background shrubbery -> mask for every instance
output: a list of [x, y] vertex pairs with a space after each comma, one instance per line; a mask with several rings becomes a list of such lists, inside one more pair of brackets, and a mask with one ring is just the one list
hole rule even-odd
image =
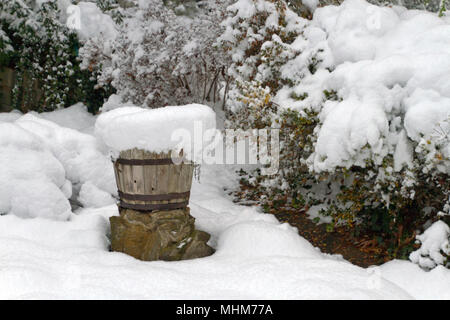
[[118, 91], [123, 100], [153, 108], [197, 102], [212, 104], [222, 100], [224, 83], [226, 80], [225, 67], [227, 60], [226, 54], [216, 46], [216, 40], [222, 31], [221, 22], [229, 1], [222, 0], [194, 2], [190, 1], [183, 2], [151, 0], [137, 3], [128, 10], [128, 15], [120, 26], [118, 36], [105, 46], [105, 42], [100, 42], [96, 39], [91, 39], [82, 50], [83, 67], [100, 71], [98, 82], [103, 85], [111, 83]]
[[95, 112], [103, 103], [105, 98], [112, 92], [111, 87], [97, 88], [96, 78], [91, 72], [80, 69], [80, 61], [78, 57], [78, 52], [81, 45], [76, 32], [66, 27], [65, 22], [60, 20], [61, 14], [57, 0], [46, 1], [39, 4], [32, 0], [22, 1], [16, 0], [0, 1], [0, 50], [0, 68], [8, 67], [14, 69], [16, 73], [16, 79], [12, 94], [12, 107], [24, 111], [31, 109], [39, 111], [49, 111], [69, 106], [81, 101], [87, 105], [91, 112]]

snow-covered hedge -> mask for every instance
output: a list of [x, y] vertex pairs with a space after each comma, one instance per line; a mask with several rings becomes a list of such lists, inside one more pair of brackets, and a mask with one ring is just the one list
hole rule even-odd
[[[282, 165], [280, 175], [263, 185], [276, 192], [281, 189], [280, 197], [284, 198], [287, 191], [293, 201], [329, 201], [328, 214], [333, 216], [334, 224], [346, 220], [350, 225], [365, 223], [369, 229], [381, 231], [378, 218], [384, 219], [385, 231], [397, 247], [409, 248], [410, 235], [419, 224], [440, 212], [449, 213], [448, 197], [450, 185], [449, 139], [450, 94], [450, 20], [425, 11], [409, 10], [402, 7], [383, 7], [372, 5], [362, 0], [346, 0], [339, 6], [332, 5], [316, 9], [312, 21], [300, 18], [282, 6], [282, 2], [241, 0], [229, 8], [234, 15], [228, 21], [227, 31], [223, 37], [230, 44], [233, 63], [229, 71], [238, 79], [237, 94], [230, 93], [233, 120], [235, 126], [279, 126], [285, 139], [281, 152]], [[265, 117], [262, 122], [251, 114]], [[293, 39], [286, 37], [292, 31]], [[393, 256], [401, 253], [394, 250]]]
[[3, 168], [0, 172], [0, 178], [2, 182], [0, 186], [0, 214], [10, 213], [22, 217], [43, 217], [48, 218], [67, 219], [71, 211], [67, 198], [71, 197], [72, 191], [70, 182], [66, 180], [64, 167], [38, 137], [16, 124], [0, 122], [0, 164]]
[[449, 134], [448, 119], [450, 112], [449, 78], [450, 64], [450, 24], [448, 20], [424, 11], [410, 11], [400, 7], [377, 7], [360, 0], [349, 0], [338, 7], [330, 6], [319, 9], [315, 12], [313, 24], [327, 32], [327, 41], [336, 67], [321, 84], [329, 92], [336, 92], [338, 100], [326, 100], [319, 114], [320, 124], [315, 130], [317, 140], [313, 154], [308, 159], [309, 169], [315, 172], [326, 172], [345, 171], [354, 167], [365, 168], [362, 172], [358, 170], [352, 183], [355, 190], [364, 188], [366, 205], [368, 200], [374, 205], [384, 205], [388, 210], [397, 211], [407, 207], [418, 205], [420, 209], [434, 206], [434, 213], [442, 209], [449, 187]]
[[[71, 206], [69, 199], [76, 205], [95, 207], [115, 203], [113, 196], [117, 194], [114, 175], [110, 160], [107, 155], [98, 150], [102, 150], [94, 137], [69, 128], [60, 126], [54, 122], [65, 123], [83, 121], [89, 116], [85, 107], [76, 106], [56, 112], [39, 115], [30, 113], [22, 116], [16, 112], [0, 118], [0, 163], [3, 168], [0, 172], [0, 214], [11, 214], [26, 218], [40, 217], [57, 220], [67, 220], [71, 214]], [[45, 117], [52, 118], [53, 121], [45, 120]]]
[[[77, 32], [66, 26], [66, 9], [70, 2], [58, 0], [37, 1], [31, 0], [9, 0], [0, 2], [0, 68], [7, 67], [14, 69], [16, 76], [12, 96], [11, 107], [23, 110], [32, 109], [42, 111], [47, 111], [69, 106], [83, 100], [90, 108], [91, 112], [95, 112], [109, 94], [111, 89], [106, 86], [102, 88], [98, 87], [91, 71], [81, 71], [79, 66], [78, 49], [81, 45]], [[82, 23], [95, 26], [95, 21], [84, 20], [92, 14], [85, 10], [81, 13]], [[100, 11], [93, 3], [86, 4], [82, 7], [94, 7]]]

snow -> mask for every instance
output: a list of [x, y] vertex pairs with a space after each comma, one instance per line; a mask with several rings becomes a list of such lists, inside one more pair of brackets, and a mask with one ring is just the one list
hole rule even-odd
[[236, 223], [224, 231], [221, 236], [218, 245], [218, 256], [225, 255], [233, 257], [242, 257], [246, 258], [253, 257], [265, 257], [278, 256], [305, 258], [317, 258], [318, 254], [317, 250], [308, 242], [304, 239], [298, 236], [292, 227], [287, 224], [274, 226], [272, 221], [252, 221]]
[[[443, 267], [443, 252], [448, 253], [449, 226], [439, 220], [418, 237], [422, 247], [411, 254], [412, 262], [395, 260], [379, 266], [365, 269], [351, 264], [338, 255], [325, 255], [299, 235], [296, 229], [253, 207], [244, 207], [233, 203], [224, 188], [236, 188], [238, 180], [232, 167], [202, 165], [202, 180], [193, 182], [190, 208], [198, 229], [211, 233], [210, 245], [216, 249], [215, 254], [206, 258], [176, 262], [143, 262], [121, 253], [109, 251], [109, 217], [118, 214], [115, 197], [117, 193], [109, 151], [116, 157], [119, 151], [136, 147], [158, 152], [182, 148], [195, 160], [199, 154], [190, 154], [192, 141], [172, 139], [178, 128], [186, 130], [178, 138], [192, 137], [215, 127], [215, 113], [204, 105], [190, 105], [150, 110], [123, 104], [120, 96], [113, 95], [105, 104], [99, 117], [91, 116], [81, 103], [66, 109], [42, 114], [13, 112], [0, 114], [0, 244], [0, 299], [170, 299], [450, 299], [450, 270]], [[450, 110], [450, 21], [426, 12], [374, 6], [362, 0], [346, 0], [340, 7], [332, 6], [315, 9], [313, 22], [308, 27], [288, 21], [291, 28], [304, 28], [306, 40], [296, 41], [291, 45], [304, 52], [282, 71], [287, 78], [300, 74], [295, 65], [302, 65], [318, 47], [323, 50], [322, 69], [306, 76], [294, 90], [298, 95], [309, 94], [305, 100], [289, 103], [290, 90], [281, 89], [276, 101], [287, 101], [292, 108], [321, 107], [324, 89], [337, 91], [342, 101], [328, 101], [320, 112], [321, 125], [313, 161], [316, 171], [329, 170], [336, 166], [360, 164], [372, 153], [379, 162], [388, 152], [394, 155], [394, 169], [398, 171], [413, 162], [411, 142], [431, 135], [438, 122], [448, 117]], [[102, 14], [92, 2], [81, 2], [81, 36], [111, 39], [117, 34], [110, 17]], [[242, 0], [230, 9], [238, 12], [236, 19], [252, 16], [255, 11], [271, 10], [259, 2]], [[313, 219], [324, 206], [313, 206], [308, 213]], [[304, 3], [314, 11], [317, 0], [309, 0]], [[194, 49], [193, 41], [184, 47], [188, 52]], [[158, 24], [152, 24], [149, 29], [158, 30]], [[274, 14], [268, 20], [269, 24], [277, 18]]]
[[[7, 113], [8, 121], [0, 121], [0, 163], [4, 169], [0, 171], [0, 176], [2, 183], [0, 187], [0, 214], [11, 214], [25, 218], [31, 218], [40, 217], [50, 219], [67, 220], [71, 214], [71, 205], [69, 200], [77, 198], [79, 190], [83, 190], [80, 199], [81, 203], [93, 207], [114, 203], [112, 196], [117, 194], [111, 161], [92, 135], [82, 133], [69, 127], [85, 130], [90, 124], [88, 131], [93, 129], [95, 118], [88, 114], [83, 106], [75, 105], [69, 108], [49, 113], [38, 114], [34, 112], [23, 115], [19, 113]], [[56, 122], [68, 127], [59, 126]], [[52, 119], [53, 121], [46, 120], [42, 118]]]
[[[221, 223], [205, 230], [212, 232], [218, 245], [216, 254], [208, 258], [178, 262], [142, 262], [123, 254], [109, 252], [107, 239], [108, 227], [107, 217], [118, 213], [115, 206], [82, 210], [69, 221], [64, 223], [40, 219], [24, 220], [10, 215], [0, 217], [0, 254], [9, 258], [1, 260], [0, 298], [133, 298], [176, 299], [237, 298], [242, 299], [287, 298], [409, 298], [403, 290], [381, 279], [379, 288], [368, 289], [367, 284], [371, 278], [371, 274], [348, 263], [323, 255], [296, 234], [293, 228], [285, 224], [281, 226], [273, 216], [261, 214], [254, 209], [246, 209], [233, 204], [230, 200], [224, 201], [222, 187], [196, 183], [191, 205], [193, 213], [200, 225], [205, 225], [215, 214]], [[201, 198], [205, 190], [222, 199], [224, 205], [216, 205], [214, 212], [210, 211], [212, 197], [206, 200], [206, 209]], [[219, 173], [212, 169], [204, 178], [209, 180]]]
[[47, 218], [66, 219], [70, 213], [70, 206], [67, 199], [71, 194], [70, 182], [66, 181], [64, 168], [38, 137], [16, 125], [11, 123], [0, 122], [0, 165], [2, 169], [0, 173], [0, 213], [10, 213], [25, 218], [38, 216]]
[[22, 114], [20, 111], [16, 110], [13, 110], [7, 113], [0, 113], [0, 122], [12, 122], [16, 120], [22, 116]]
[[327, 209], [327, 205], [323, 204], [318, 204], [320, 205], [315, 205], [310, 207], [307, 211], [308, 218], [314, 221], [317, 221], [318, 224], [324, 223], [328, 223], [327, 224], [332, 222], [332, 217], [321, 214], [321, 210], [325, 210]]
[[314, 11], [317, 7], [319, 5], [319, 1], [317, 0], [303, 0], [302, 2], [311, 12], [315, 12]]
[[60, 126], [53, 122], [43, 119], [32, 114], [26, 114], [15, 122], [20, 127], [36, 135], [45, 141], [47, 146], [64, 167], [67, 179], [77, 188], [82, 184], [90, 181], [99, 188], [111, 194], [116, 194], [116, 190], [114, 173], [111, 167], [111, 161], [105, 153], [101, 150], [97, 141], [92, 135], [82, 133], [76, 130]]
[[403, 288], [409, 294], [417, 299], [430, 299], [434, 300], [439, 299], [446, 300], [450, 300], [450, 292], [448, 289], [448, 285], [450, 282], [450, 270], [442, 266], [438, 266], [430, 271], [426, 272], [417, 265], [413, 264], [410, 262], [402, 260], [393, 260], [380, 266], [380, 275], [384, 278]]
[[[232, 166], [202, 166], [201, 182], [194, 180], [190, 205], [191, 213], [196, 219], [196, 227], [212, 234], [210, 243], [216, 250], [215, 254], [206, 258], [176, 262], [143, 262], [121, 253], [109, 252], [109, 217], [119, 213], [108, 192], [102, 191], [91, 179], [82, 183], [78, 199], [85, 207], [71, 212], [67, 205], [54, 210], [54, 215], [37, 215], [33, 220], [12, 214], [0, 215], [0, 255], [6, 259], [0, 259], [0, 299], [122, 299], [126, 298], [145, 299], [371, 299], [448, 298], [450, 294], [448, 286], [449, 270], [438, 267], [428, 273], [407, 261], [395, 261], [377, 268], [363, 269], [344, 261], [341, 257], [323, 254], [298, 234], [296, 229], [285, 223], [281, 225], [273, 215], [260, 213], [256, 207], [244, 207], [233, 203], [223, 188], [236, 188], [238, 181]], [[87, 152], [77, 144], [85, 144], [91, 154], [96, 146], [94, 137], [40, 118], [28, 113], [14, 123], [0, 123], [0, 158], [9, 156], [9, 161], [1, 162], [2, 167], [10, 176], [22, 174], [28, 179], [22, 183], [25, 189], [38, 191], [37, 197], [27, 195], [17, 201], [29, 206], [31, 214], [40, 210], [38, 199], [50, 205], [51, 201], [45, 202], [44, 196], [58, 193], [44, 189], [42, 185], [60, 186], [61, 199], [66, 201], [70, 194], [62, 191], [67, 182], [64, 172], [70, 171], [68, 146], [81, 153]], [[107, 161], [102, 164], [112, 170], [111, 162]], [[61, 119], [57, 116], [48, 114], [47, 118]], [[83, 122], [83, 117], [78, 114], [77, 119]], [[27, 159], [27, 166], [19, 165]], [[5, 187], [16, 185], [17, 180]], [[89, 167], [89, 159], [84, 163]], [[36, 180], [40, 185], [32, 185]]]
[[105, 39], [114, 39], [117, 34], [116, 26], [112, 18], [108, 15], [103, 13], [99, 7], [93, 2], [79, 2], [76, 6], [78, 8], [79, 16], [80, 27], [77, 31], [78, 35], [82, 40], [86, 40], [90, 38], [97, 37], [102, 37]]
[[112, 94], [108, 99], [102, 106], [101, 111], [103, 112], [107, 112], [117, 108], [125, 106], [126, 105], [122, 103], [122, 98], [121, 96], [116, 94]]
[[408, 140], [405, 131], [403, 129], [399, 135], [399, 140], [398, 140], [394, 155], [394, 170], [396, 171], [400, 171], [403, 167], [404, 165], [411, 166], [412, 166], [413, 161], [412, 154], [412, 147]]
[[76, 104], [71, 106], [70, 107], [49, 112], [38, 113], [32, 112], [30, 113], [36, 116], [53, 122], [60, 126], [65, 127], [79, 131], [83, 132], [92, 129], [95, 122], [95, 118], [89, 113], [86, 106], [81, 103]]
[[116, 201], [111, 195], [111, 194], [100, 189], [96, 186], [90, 181], [83, 184], [82, 185], [79, 192], [78, 201], [81, 203], [83, 207], [87, 207], [96, 208], [107, 206], [116, 203]]
[[167, 152], [171, 150], [179, 151], [183, 149], [188, 160], [201, 160], [202, 156], [203, 144], [206, 146], [210, 141], [203, 141], [203, 132], [216, 129], [215, 112], [207, 106], [198, 104], [191, 104], [184, 106], [171, 106], [154, 109], [149, 109], [133, 106], [123, 107], [101, 114], [98, 118], [95, 125], [95, 133], [111, 150], [113, 157], [117, 156], [120, 151], [137, 148], [153, 152]]
[[227, 8], [228, 11], [237, 12], [236, 18], [234, 19], [239, 19], [239, 18], [243, 19], [247, 19], [253, 16], [257, 10], [256, 5], [253, 1], [249, 0], [245, 0], [243, 1], [239, 1], [231, 5]]
[[[306, 42], [300, 36], [298, 45], [308, 49], [322, 48], [319, 71], [312, 75], [308, 75], [294, 88], [282, 88], [275, 99], [279, 105], [299, 110], [310, 108], [318, 111], [321, 124], [316, 133], [318, 139], [313, 156], [310, 158], [311, 168], [317, 171], [333, 171], [336, 167], [365, 166], [366, 160], [372, 160], [379, 165], [388, 154], [394, 156], [397, 170], [410, 165], [414, 150], [405, 141], [419, 143], [422, 138], [430, 138], [438, 123], [450, 115], [450, 24], [448, 19], [439, 18], [436, 14], [424, 11], [375, 6], [363, 0], [346, 0], [339, 6], [324, 6], [315, 10], [313, 20], [305, 29]], [[339, 101], [327, 101], [322, 108], [323, 90], [338, 92]], [[299, 102], [289, 97], [293, 90], [299, 97], [306, 93], [307, 97]], [[296, 58], [295, 64], [304, 66], [307, 55], [303, 54]], [[287, 68], [283, 72], [284, 77], [291, 78], [294, 68]]]
[[417, 89], [412, 95], [405, 100], [405, 105], [408, 110], [405, 117], [405, 127], [407, 130], [409, 135], [415, 140], [419, 140], [422, 134], [430, 135], [436, 124], [450, 115], [450, 97], [441, 97], [436, 91], [430, 90]]
[[444, 222], [439, 220], [433, 224], [422, 234], [417, 236], [417, 240], [421, 242], [421, 247], [410, 254], [410, 260], [422, 267], [428, 269], [432, 269], [438, 265], [445, 265], [445, 259], [444, 254], [448, 256], [450, 255], [450, 246], [449, 242], [450, 238], [450, 227]]

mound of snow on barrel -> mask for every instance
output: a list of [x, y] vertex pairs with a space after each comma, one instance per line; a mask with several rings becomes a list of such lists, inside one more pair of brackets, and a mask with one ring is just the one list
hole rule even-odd
[[209, 141], [203, 141], [203, 133], [208, 130], [214, 130], [216, 126], [216, 115], [210, 107], [198, 104], [191, 104], [183, 106], [171, 106], [155, 109], [149, 109], [133, 106], [119, 108], [99, 115], [95, 125], [95, 134], [111, 149], [113, 157], [117, 157], [120, 151], [136, 148], [159, 153], [173, 150], [178, 151], [183, 150], [188, 160], [201, 160], [203, 148]]

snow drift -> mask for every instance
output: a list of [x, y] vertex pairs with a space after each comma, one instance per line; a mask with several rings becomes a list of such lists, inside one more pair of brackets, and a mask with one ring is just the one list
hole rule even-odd
[[[7, 121], [0, 120], [0, 161], [3, 169], [0, 173], [2, 183], [0, 195], [0, 212], [14, 214], [21, 217], [43, 217], [51, 219], [65, 220], [70, 216], [71, 210], [69, 199], [76, 196], [81, 188], [83, 190], [81, 204], [88, 204], [92, 206], [109, 204], [114, 203], [112, 196], [117, 194], [111, 162], [105, 154], [101, 152], [94, 137], [66, 127], [62, 127], [51, 121], [42, 119], [38, 114], [32, 113], [17, 117], [17, 113], [12, 113], [13, 117], [3, 118]], [[70, 125], [78, 121], [78, 129], [87, 123], [84, 109], [77, 105], [70, 108], [41, 116], [52, 118]], [[89, 200], [85, 191], [90, 189]], [[88, 120], [93, 124], [91, 115]], [[72, 122], [66, 122], [69, 116]]]

